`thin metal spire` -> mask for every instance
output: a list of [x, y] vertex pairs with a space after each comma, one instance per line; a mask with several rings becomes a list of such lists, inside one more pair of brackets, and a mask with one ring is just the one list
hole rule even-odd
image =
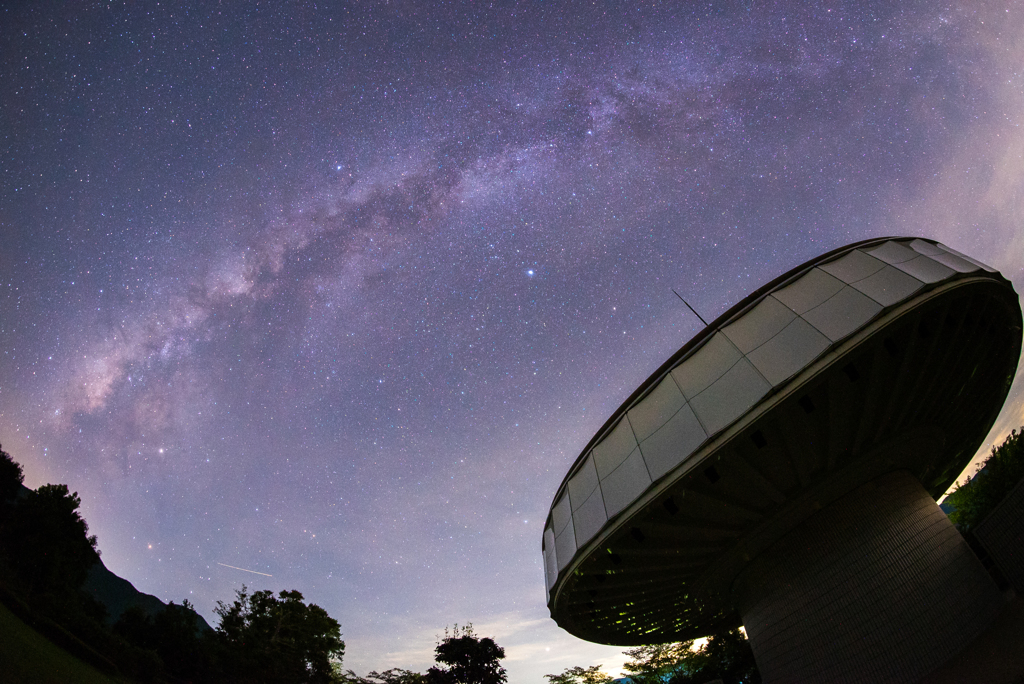
[[694, 308], [690, 305], [686, 301], [679, 293], [672, 289], [673, 293], [693, 312], [704, 325], [707, 328], [707, 323]]

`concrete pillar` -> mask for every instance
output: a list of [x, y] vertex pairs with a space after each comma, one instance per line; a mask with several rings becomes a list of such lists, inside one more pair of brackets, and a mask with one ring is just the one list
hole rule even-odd
[[802, 682], [869, 682], [912, 683], [957, 653], [992, 620], [1001, 607], [1001, 596], [993, 581], [951, 523], [913, 475], [901, 470], [875, 479], [817, 512], [756, 558], [743, 571], [733, 585], [733, 598], [742, 618], [765, 683]]
[[1024, 595], [1024, 479], [1022, 479], [974, 530], [974, 535], [983, 546], [1000, 572], [1018, 594]]

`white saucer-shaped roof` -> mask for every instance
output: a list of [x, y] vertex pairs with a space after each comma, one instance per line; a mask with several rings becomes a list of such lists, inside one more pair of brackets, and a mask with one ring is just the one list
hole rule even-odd
[[704, 636], [717, 629], [740, 624], [728, 597], [730, 583], [747, 562], [811, 513], [874, 477], [895, 470], [908, 470], [937, 498], [966, 466], [993, 423], [1012, 382], [1021, 350], [1021, 309], [1011, 284], [991, 268], [929, 239], [883, 238], [846, 246], [800, 266], [753, 293], [693, 338], [633, 393], [587, 445], [559, 487], [546, 522], [542, 545], [549, 609], [558, 624], [575, 635], [596, 642], [623, 645], [666, 642]]

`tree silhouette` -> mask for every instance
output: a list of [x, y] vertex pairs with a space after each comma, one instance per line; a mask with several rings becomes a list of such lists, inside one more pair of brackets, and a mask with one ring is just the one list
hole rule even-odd
[[269, 591], [258, 591], [250, 594], [244, 585], [236, 594], [236, 600], [229, 606], [219, 601], [215, 611], [221, 619], [218, 631], [225, 648], [224, 675], [229, 680], [240, 682], [282, 683], [287, 682], [329, 683], [335, 680], [335, 673], [344, 653], [345, 643], [341, 640], [340, 625], [316, 604], [305, 604], [299, 591], [281, 591], [278, 598]]
[[713, 635], [698, 649], [693, 649], [694, 641], [642, 646], [624, 652], [632, 659], [623, 666], [633, 684], [699, 684], [719, 678], [726, 684], [760, 684], [761, 680], [749, 642], [746, 637], [738, 628], [727, 632]]
[[392, 668], [382, 672], [371, 671], [366, 677], [360, 677], [350, 670], [342, 674], [337, 675], [337, 684], [424, 684], [427, 680], [425, 675], [400, 668]]
[[623, 652], [631, 659], [622, 666], [629, 674], [630, 681], [634, 684], [662, 684], [685, 667], [684, 660], [691, 651], [693, 640], [684, 642], [648, 645], [640, 646]]
[[669, 680], [669, 684], [703, 684], [714, 679], [720, 679], [725, 684], [760, 684], [761, 677], [756, 665], [749, 641], [739, 629], [729, 631], [711, 636], [699, 649], [690, 651], [683, 660], [684, 668], [677, 671], [676, 675]]
[[0, 446], [0, 511], [2, 511], [4, 505], [14, 499], [21, 487], [24, 481], [22, 466], [18, 463], [6, 452]]
[[200, 619], [193, 607], [186, 599], [180, 606], [172, 601], [162, 610], [152, 616], [139, 606], [133, 606], [124, 611], [113, 628], [114, 632], [134, 646], [156, 652], [165, 670], [172, 675], [191, 682], [208, 681], [213, 675], [213, 656], [210, 641], [211, 634], [201, 634], [200, 629]]
[[1024, 427], [1020, 432], [1013, 430], [1003, 443], [993, 448], [990, 455], [978, 468], [976, 474], [949, 494], [944, 503], [953, 508], [948, 518], [963, 532], [969, 532], [991, 512], [1024, 476]]
[[504, 684], [507, 680], [507, 673], [498, 661], [506, 656], [504, 650], [489, 638], [479, 638], [474, 635], [471, 624], [460, 630], [456, 624], [453, 635], [449, 636], [447, 630], [435, 649], [435, 661], [444, 667], [430, 667], [427, 673], [427, 683], [432, 684]]
[[7, 522], [2, 531], [2, 545], [7, 554], [7, 561], [26, 597], [30, 599], [41, 593], [62, 597], [77, 593], [83, 582], [89, 569], [100, 558], [96, 549], [97, 537], [88, 535], [88, 525], [78, 512], [81, 501], [77, 493], [69, 493], [67, 486], [62, 484], [47, 484], [23, 498], [10, 510]]
[[550, 684], [610, 684], [614, 681], [612, 677], [606, 674], [600, 670], [600, 664], [586, 668], [575, 666], [577, 667], [568, 668], [559, 675], [545, 675]]

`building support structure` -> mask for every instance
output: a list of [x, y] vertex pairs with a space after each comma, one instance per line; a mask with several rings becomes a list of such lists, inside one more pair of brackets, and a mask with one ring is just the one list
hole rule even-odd
[[905, 470], [878, 477], [820, 510], [750, 562], [733, 586], [733, 600], [741, 616], [765, 683], [802, 682], [854, 683], [863, 682], [913, 683], [957, 653], [989, 624], [1002, 607], [1003, 599], [994, 582], [958, 532], [917, 479]]

